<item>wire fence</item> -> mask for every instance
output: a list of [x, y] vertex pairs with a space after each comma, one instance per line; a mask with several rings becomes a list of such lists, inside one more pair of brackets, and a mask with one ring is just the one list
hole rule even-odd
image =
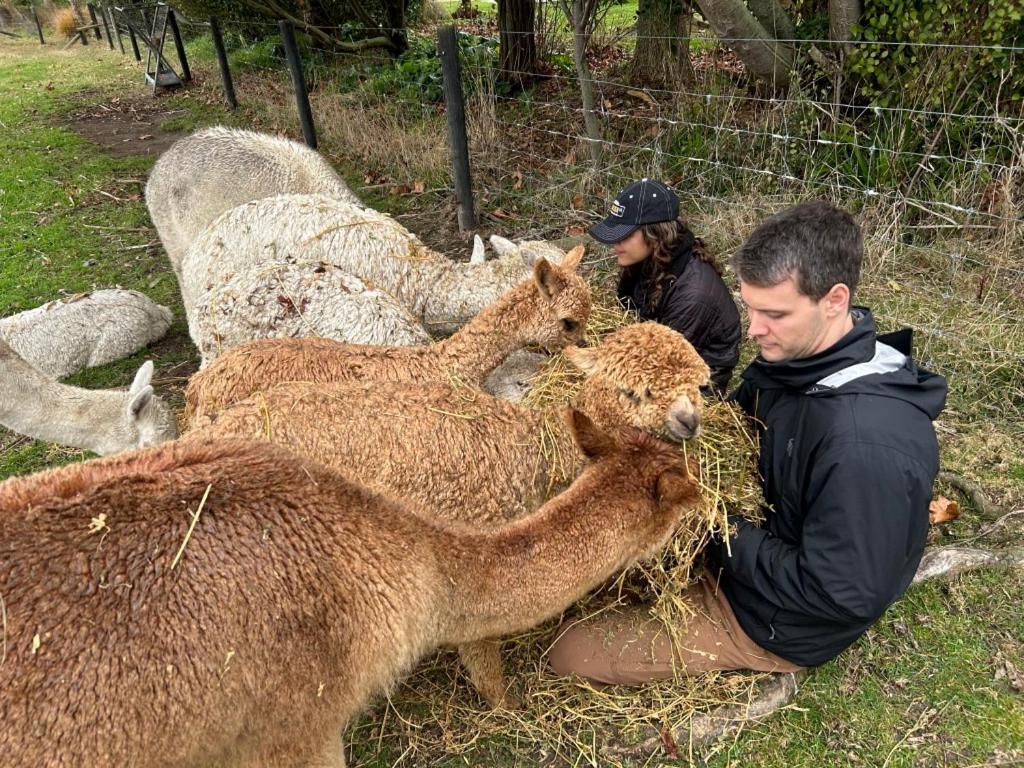
[[[795, 76], [784, 91], [770, 92], [752, 82], [725, 42], [700, 35], [688, 39], [691, 76], [677, 85], [639, 86], [630, 80], [629, 60], [635, 47], [662, 39], [598, 31], [592, 41], [589, 79], [600, 136], [587, 133], [580, 78], [571, 61], [572, 39], [566, 28], [549, 30], [547, 69], [523, 90], [506, 85], [512, 73], [500, 69], [493, 21], [461, 21], [461, 89], [465, 96], [474, 198], [482, 229], [511, 237], [576, 237], [603, 214], [614, 192], [634, 177], [660, 177], [675, 187], [694, 230], [725, 260], [757, 222], [790, 203], [825, 198], [858, 213], [866, 234], [866, 268], [858, 298], [872, 306], [884, 331], [908, 324], [917, 331], [917, 353], [924, 364], [948, 375], [956, 408], [970, 417], [1024, 419], [1024, 180], [1024, 115], [1020, 98], [1007, 94], [1024, 47], [872, 40], [858, 45], [934, 59], [944, 71], [972, 72], [996, 52], [1002, 63], [985, 71], [995, 91], [952, 89], [943, 97], [929, 79], [935, 70], [923, 70], [922, 82], [878, 96], [842, 74], [843, 56], [829, 53], [837, 70], [815, 65], [822, 51], [841, 51], [842, 42], [823, 39], [788, 41], [796, 51]], [[364, 193], [381, 188], [411, 197], [408, 221], [423, 237], [461, 238], [449, 216], [452, 181], [440, 69], [431, 53], [437, 43], [434, 29], [411, 31], [409, 51], [396, 61], [378, 50], [346, 52], [300, 37], [299, 56], [320, 149], [362, 171]], [[228, 57], [241, 104], [259, 115], [260, 124], [296, 135], [297, 113], [287, 60], [276, 23], [253, 20], [240, 24], [249, 44], [236, 44]], [[396, 31], [347, 27], [334, 30], [341, 39]], [[602, 150], [599, 164], [591, 160], [594, 145]]]

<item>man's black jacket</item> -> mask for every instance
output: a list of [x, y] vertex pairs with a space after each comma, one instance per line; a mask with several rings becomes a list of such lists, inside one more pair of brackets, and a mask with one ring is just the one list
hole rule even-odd
[[742, 375], [742, 383], [732, 396], [753, 419], [760, 437], [760, 469], [769, 506], [763, 527], [736, 518], [737, 534], [713, 555], [722, 569], [720, 582], [741, 626], [757, 644], [799, 665], [814, 666], [833, 658], [871, 626], [910, 583], [923, 553], [933, 481], [938, 471], [938, 450], [932, 422], [944, 407], [947, 385], [942, 377], [916, 367], [910, 357], [910, 331], [876, 337], [873, 318], [868, 310], [857, 308], [855, 327], [833, 347], [812, 357], [771, 364], [758, 356]]
[[661, 297], [656, 306], [650, 306], [651, 282], [651, 259], [623, 270], [618, 287], [619, 302], [625, 307], [636, 311], [641, 320], [652, 320], [672, 328], [683, 335], [694, 347], [711, 369], [713, 384], [720, 390], [725, 390], [739, 358], [739, 350], [742, 333], [737, 307], [728, 289], [714, 267], [693, 255], [694, 237], [688, 234], [676, 244]]

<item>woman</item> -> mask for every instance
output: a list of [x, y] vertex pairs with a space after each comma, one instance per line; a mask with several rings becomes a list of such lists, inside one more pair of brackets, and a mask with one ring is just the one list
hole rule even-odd
[[681, 333], [695, 348], [711, 369], [711, 385], [720, 396], [726, 393], [733, 370], [738, 362], [741, 328], [738, 310], [717, 266], [701, 240], [695, 237], [679, 216], [679, 198], [662, 182], [644, 179], [628, 185], [614, 200], [607, 218], [589, 229], [589, 234], [600, 242], [611, 245], [621, 270], [617, 296], [624, 307], [636, 311], [641, 319], [659, 322]]

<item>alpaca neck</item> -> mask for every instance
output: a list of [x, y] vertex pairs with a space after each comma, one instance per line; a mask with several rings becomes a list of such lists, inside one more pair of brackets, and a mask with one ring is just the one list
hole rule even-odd
[[0, 423], [14, 431], [33, 438], [101, 452], [101, 441], [110, 425], [120, 418], [125, 404], [125, 394], [121, 392], [90, 391], [61, 384], [48, 378], [11, 351], [10, 354], [0, 353]]
[[536, 286], [531, 280], [522, 283], [485, 308], [452, 336], [438, 344], [438, 352], [447, 357], [453, 374], [476, 385], [481, 385], [489, 373], [500, 364], [508, 355], [531, 341], [535, 333], [536, 317], [540, 300]]
[[654, 542], [652, 501], [631, 481], [628, 470], [614, 460], [607, 465], [598, 464], [586, 470], [570, 489], [554, 498], [535, 513], [494, 531], [455, 533], [443, 552], [438, 553], [442, 579], [449, 584], [449, 607], [441, 631], [445, 643], [460, 643], [517, 632], [532, 626], [556, 614], [647, 551]]

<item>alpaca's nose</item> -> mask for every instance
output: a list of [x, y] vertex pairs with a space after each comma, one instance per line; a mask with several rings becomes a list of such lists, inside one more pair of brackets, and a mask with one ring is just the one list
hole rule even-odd
[[582, 347], [584, 348], [588, 346], [588, 341], [586, 336], [582, 336], [576, 343], [576, 347]]
[[688, 439], [694, 437], [699, 434], [700, 422], [700, 415], [692, 411], [677, 411], [670, 414], [666, 425], [669, 432], [676, 438], [682, 440]]

